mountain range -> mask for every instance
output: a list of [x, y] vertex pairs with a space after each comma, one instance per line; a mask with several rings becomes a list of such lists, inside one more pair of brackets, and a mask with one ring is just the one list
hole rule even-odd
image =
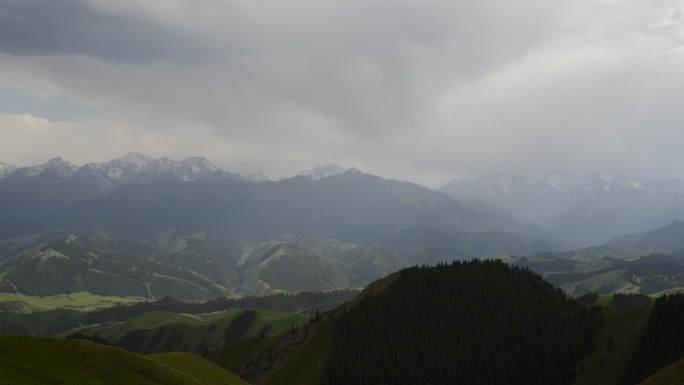
[[[17, 168], [0, 180], [0, 262], [13, 260], [56, 239], [74, 234], [107, 250], [125, 252], [193, 272], [234, 294], [264, 294], [275, 291], [318, 290], [361, 286], [403, 267], [483, 257], [520, 256], [567, 250], [579, 244], [603, 244], [616, 236], [648, 230], [670, 223], [684, 207], [681, 182], [674, 181], [646, 184], [600, 175], [585, 178], [572, 174], [551, 174], [544, 177], [484, 178], [453, 181], [438, 192], [412, 183], [385, 179], [353, 168], [346, 170], [334, 165], [315, 168], [294, 177], [273, 181], [257, 173], [248, 178], [221, 170], [206, 159], [194, 157], [179, 161], [130, 153], [114, 161], [77, 166], [57, 158], [39, 166]], [[658, 248], [681, 234], [677, 229], [666, 233], [658, 246], [616, 239], [607, 247], [626, 247], [651, 252], [673, 252], [678, 250]]]
[[573, 173], [520, 174], [481, 175], [452, 181], [438, 189], [458, 199], [476, 199], [495, 205], [511, 212], [523, 222], [533, 222], [560, 236], [574, 246], [581, 247], [600, 245], [617, 236], [650, 230], [663, 226], [675, 220], [684, 218], [684, 180], [674, 179], [652, 182], [640, 182], [604, 173], [584, 175]]
[[35, 296], [83, 292], [106, 296], [132, 296], [153, 299], [171, 295], [187, 299], [209, 299], [230, 293], [227, 289], [190, 270], [176, 267], [129, 253], [108, 250], [88, 240], [73, 235], [67, 237], [56, 239], [41, 247], [23, 253], [18, 257], [10, 259], [0, 266], [0, 292], [19, 293]]
[[[453, 181], [439, 191], [333, 165], [315, 168], [276, 182], [259, 173], [243, 176], [221, 170], [205, 159], [194, 157], [179, 161], [130, 153], [114, 161], [76, 166], [59, 158], [31, 167], [0, 166], [0, 324], [4, 333], [64, 336], [108, 344], [139, 353], [176, 352], [144, 358], [83, 341], [10, 337], [0, 339], [0, 348], [10, 359], [0, 362], [0, 377], [21, 384], [39, 372], [40, 381], [96, 382], [103, 372], [111, 383], [246, 383], [222, 369], [234, 372], [247, 382], [267, 384], [428, 383], [528, 383], [532, 384], [637, 383], [675, 362], [684, 355], [684, 298], [679, 294], [653, 301], [647, 296], [681, 291], [684, 286], [684, 259], [683, 184], [677, 180], [645, 184], [602, 174], [584, 177], [573, 174], [482, 177]], [[87, 300], [111, 304], [86, 313], [76, 303]], [[365, 287], [361, 295], [349, 301], [355, 290], [333, 291], [329, 289]], [[54, 304], [48, 308], [30, 305], [29, 298]], [[584, 249], [570, 249], [578, 244], [603, 245]], [[120, 299], [139, 303], [113, 306]], [[674, 367], [679, 383], [684, 370]], [[212, 367], [205, 359], [224, 368]]]
[[[0, 376], [10, 383], [53, 383], [66, 380], [72, 383], [223, 384], [383, 384], [451, 383], [544, 384], [679, 384], [683, 378], [684, 296], [677, 293], [654, 300], [638, 293], [601, 296], [594, 292], [572, 299], [535, 273], [500, 261], [471, 260], [404, 269], [368, 285], [359, 295], [331, 306], [332, 293], [304, 293], [237, 299], [221, 298], [205, 302], [182, 302], [170, 297], [82, 313], [67, 309], [29, 314], [0, 313], [0, 324], [5, 327], [23, 321], [20, 336], [0, 335], [0, 351], [6, 359], [0, 361]], [[28, 337], [40, 330], [49, 331], [50, 338]], [[274, 312], [286, 302], [296, 307]], [[63, 240], [67, 244], [83, 241], [73, 238]]]
[[187, 181], [213, 178], [217, 179], [230, 178], [241, 180], [253, 179], [258, 180], [266, 178], [260, 173], [255, 173], [249, 179], [238, 174], [224, 171], [204, 158], [198, 157], [190, 157], [177, 162], [166, 157], [155, 159], [136, 153], [131, 152], [123, 156], [108, 162], [90, 163], [83, 166], [77, 166], [58, 157], [51, 159], [42, 165], [22, 167], [11, 166], [3, 163], [0, 167], [0, 178], [19, 179], [33, 178], [45, 173], [51, 173], [63, 178], [73, 177], [74, 180], [82, 181], [106, 191], [127, 183], [152, 183], [164, 180]]
[[338, 166], [325, 166], [288, 179], [255, 183], [221, 170], [202, 158], [189, 158], [178, 163], [164, 158], [155, 160], [132, 153], [114, 161], [77, 167], [60, 159], [54, 159], [44, 165], [17, 169], [0, 181], [0, 260], [12, 260], [55, 239], [75, 234], [106, 249], [126, 252], [192, 271], [235, 294], [263, 294], [276, 290], [294, 291], [303, 289], [320, 290], [359, 286], [406, 266], [458, 259], [562, 250], [563, 246], [552, 235], [540, 228], [522, 223], [505, 210], [473, 201], [462, 201], [412, 183], [389, 180], [353, 168], [343, 171]]

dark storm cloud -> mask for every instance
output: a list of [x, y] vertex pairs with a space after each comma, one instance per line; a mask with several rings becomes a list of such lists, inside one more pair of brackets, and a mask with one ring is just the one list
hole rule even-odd
[[[656, 177], [683, 176], [678, 167], [684, 160], [677, 148], [684, 140], [679, 117], [684, 78], [684, 6], [680, 0], [427, 0], [423, 1], [385, 0], [148, 0], [10, 1], [0, 2], [0, 93], [22, 95], [6, 111], [3, 136], [27, 145], [5, 144], [0, 153], [20, 156], [35, 152], [42, 162], [44, 152], [58, 156], [46, 144], [40, 152], [34, 142], [47, 132], [62, 149], [84, 138], [106, 137], [111, 157], [134, 150], [156, 156], [204, 155], [228, 169], [247, 171], [262, 169], [272, 176], [290, 175], [308, 167], [334, 162], [393, 177], [435, 185], [456, 176], [499, 170], [573, 171], [618, 170]], [[52, 99], [102, 112], [103, 118], [58, 115], [65, 123], [54, 122], [45, 104]], [[53, 126], [72, 134], [60, 136]], [[82, 155], [81, 161], [92, 161], [92, 155]]]
[[209, 53], [205, 49], [185, 37], [179, 32], [134, 15], [106, 13], [77, 0], [5, 0], [0, 5], [0, 52], [16, 55], [84, 55], [104, 61], [131, 63], [141, 63], [159, 60], [178, 62], [184, 62]]

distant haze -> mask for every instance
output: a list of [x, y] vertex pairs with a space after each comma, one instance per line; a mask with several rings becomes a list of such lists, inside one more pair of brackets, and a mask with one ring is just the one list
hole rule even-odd
[[4, 0], [0, 5], [0, 161], [20, 166], [37, 165], [57, 156], [76, 164], [107, 161], [133, 151], [157, 158], [205, 157], [224, 170], [246, 174], [260, 170], [272, 178], [295, 175], [304, 170], [332, 163], [435, 188], [461, 176], [494, 172], [608, 172], [642, 180], [684, 178], [684, 161], [681, 98], [684, 87], [684, 3], [676, 0], [477, 1], [257, 1], [196, 1]]

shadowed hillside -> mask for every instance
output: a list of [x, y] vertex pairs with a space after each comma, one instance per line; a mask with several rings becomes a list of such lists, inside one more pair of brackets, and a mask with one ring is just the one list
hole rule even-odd
[[96, 384], [104, 385], [137, 384], [161, 385], [166, 384], [189, 385], [242, 385], [246, 383], [207, 361], [195, 357], [179, 356], [166, 357], [162, 355], [152, 360], [120, 349], [83, 341], [62, 339], [8, 336], [0, 335], [0, 381], [9, 384]]

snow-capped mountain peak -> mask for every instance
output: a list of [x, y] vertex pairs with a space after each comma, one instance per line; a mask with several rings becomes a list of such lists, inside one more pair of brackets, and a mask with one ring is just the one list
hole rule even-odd
[[122, 157], [107, 163], [113, 164], [124, 167], [129, 168], [134, 172], [138, 172], [149, 165], [149, 164], [155, 160], [138, 153], [130, 152]]
[[67, 161], [65, 161], [60, 157], [56, 157], [51, 159], [47, 162], [41, 165], [36, 166], [22, 167], [17, 170], [26, 176], [30, 177], [34, 177], [42, 173], [47, 170], [51, 171], [61, 177], [67, 177], [73, 175], [79, 168], [79, 167]]
[[12, 165], [2, 162], [0, 162], [0, 179], [4, 178], [5, 177], [15, 171], [17, 168], [16, 166]]
[[259, 183], [264, 182], [272, 180], [269, 178], [264, 174], [260, 171], [256, 171], [256, 172], [249, 173], [249, 174], [243, 177], [244, 180], [253, 183]]
[[170, 178], [174, 176], [183, 181], [192, 181], [217, 174], [223, 173], [223, 170], [213, 164], [206, 159], [201, 157], [190, 157], [180, 161], [175, 161], [166, 157], [162, 157], [158, 159], [153, 159], [137, 153], [131, 152], [120, 158], [115, 159], [109, 162], [88, 165], [92, 168], [96, 170], [102, 175], [110, 179], [113, 185], [124, 183], [133, 180], [155, 180], [159, 178]]
[[318, 180], [327, 177], [344, 173], [346, 171], [341, 167], [334, 164], [329, 164], [325, 166], [318, 166], [311, 170], [305, 170], [300, 173], [299, 176], [305, 176], [313, 180]]
[[179, 162], [175, 162], [172, 166], [183, 180], [188, 181], [192, 181], [218, 172], [222, 172], [223, 170], [216, 166], [206, 159], [201, 157], [189, 157]]

